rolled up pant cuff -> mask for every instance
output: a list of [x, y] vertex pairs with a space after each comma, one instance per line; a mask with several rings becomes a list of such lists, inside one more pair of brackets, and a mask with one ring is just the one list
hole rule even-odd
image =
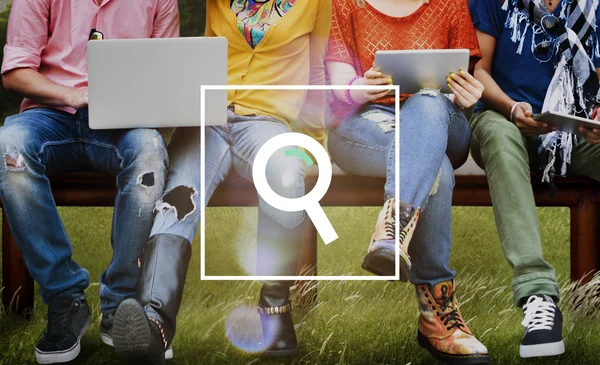
[[557, 303], [560, 298], [560, 290], [555, 276], [550, 274], [538, 273], [533, 273], [520, 276], [513, 279], [513, 289], [515, 305], [521, 307], [529, 296], [534, 295], [547, 295], [553, 298]]

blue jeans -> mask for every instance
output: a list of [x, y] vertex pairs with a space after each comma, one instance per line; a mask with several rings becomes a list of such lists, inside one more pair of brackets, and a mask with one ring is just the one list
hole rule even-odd
[[98, 172], [116, 176], [117, 193], [115, 203], [111, 241], [113, 252], [112, 261], [100, 278], [101, 312], [113, 312], [121, 301], [134, 295], [139, 271], [137, 263], [141, 247], [146, 241], [152, 225], [154, 202], [162, 194], [168, 161], [166, 150], [162, 137], [157, 131], [149, 129], [121, 130], [93, 130], [89, 129], [87, 109], [73, 115], [49, 108], [35, 108], [7, 118], [4, 125], [0, 130], [0, 147], [5, 162], [0, 169], [0, 191], [7, 219], [18, 247], [23, 256], [29, 271], [40, 287], [40, 292], [45, 303], [58, 295], [84, 296], [84, 291], [89, 285], [89, 273], [72, 259], [72, 247], [60, 218], [51, 191], [48, 175], [66, 172]]
[[[200, 169], [201, 163], [200, 128], [177, 128], [168, 147], [170, 162], [165, 196], [156, 203], [157, 212], [151, 234], [170, 234], [182, 237], [191, 242], [197, 231], [200, 220]], [[229, 110], [227, 125], [206, 128], [205, 202], [208, 203], [217, 186], [224, 181], [232, 169], [247, 180], [252, 181], [252, 164], [259, 149], [270, 139], [280, 134], [290, 132], [290, 128], [279, 120], [262, 116], [239, 116]], [[272, 241], [274, 245], [285, 246], [289, 238], [299, 236], [301, 224], [305, 218], [305, 212], [285, 212], [274, 208], [259, 198], [259, 241]], [[304, 195], [304, 169], [300, 159], [286, 157], [282, 148], [270, 158], [267, 167], [267, 180], [272, 189], [280, 195], [289, 198], [297, 198]], [[259, 275], [295, 275], [298, 248], [287, 245], [287, 255], [282, 251], [276, 254], [277, 260], [261, 260], [261, 245], [259, 245]], [[261, 232], [273, 235], [272, 239], [263, 236]], [[274, 257], [273, 252], [267, 252], [263, 255]], [[298, 245], [301, 239], [293, 240], [293, 244]], [[280, 238], [274, 232], [280, 232]]]
[[[434, 91], [427, 90], [414, 95], [403, 103], [400, 115], [400, 162], [399, 199], [422, 209], [417, 228], [409, 246], [412, 265], [410, 279], [412, 283], [433, 285], [454, 278], [455, 272], [448, 267], [451, 250], [451, 207], [454, 178], [453, 168], [457, 168], [465, 162], [469, 154], [470, 128], [462, 112], [447, 97]], [[367, 105], [356, 113], [348, 116], [329, 135], [328, 148], [333, 159], [346, 173], [386, 178], [384, 195], [386, 200], [396, 196], [395, 185], [395, 109], [389, 106]], [[440, 170], [440, 182], [436, 193], [430, 197], [430, 193]]]

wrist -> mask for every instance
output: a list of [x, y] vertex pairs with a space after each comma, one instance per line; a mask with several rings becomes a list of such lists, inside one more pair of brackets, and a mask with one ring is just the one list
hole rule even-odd
[[510, 111], [509, 112], [509, 120], [512, 122], [514, 122], [514, 115], [516, 110], [522, 102], [514, 102], [511, 107]]
[[[353, 106], [359, 106], [363, 104], [358, 102], [357, 102], [355, 96], [354, 98], [353, 94], [356, 95], [356, 91], [360, 92], [362, 90], [354, 90], [347, 88], [344, 93], [345, 102], [350, 105]], [[349, 79], [347, 83], [348, 86], [359, 85], [363, 84], [362, 83], [363, 78], [362, 77], [357, 75]]]
[[72, 107], [72, 106], [74, 102], [74, 93], [75, 89], [67, 87], [63, 87], [65, 89], [61, 90], [60, 97], [59, 101], [62, 106]]
[[512, 106], [515, 102], [515, 101], [511, 99], [511, 100], [504, 101], [500, 103], [497, 107], [497, 111], [499, 112], [506, 117], [507, 120], [510, 120], [510, 113]]

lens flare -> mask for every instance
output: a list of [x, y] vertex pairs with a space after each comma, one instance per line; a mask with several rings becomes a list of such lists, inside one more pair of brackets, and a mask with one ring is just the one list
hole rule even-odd
[[249, 353], [260, 353], [266, 350], [274, 339], [263, 339], [260, 317], [255, 308], [243, 306], [233, 309], [226, 319], [225, 328], [226, 335], [229, 340], [234, 346], [242, 351]]

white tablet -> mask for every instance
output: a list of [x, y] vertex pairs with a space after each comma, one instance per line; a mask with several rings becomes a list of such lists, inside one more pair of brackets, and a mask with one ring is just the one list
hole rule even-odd
[[391, 76], [394, 84], [400, 86], [400, 92], [403, 94], [413, 94], [418, 92], [424, 88], [430, 88], [441, 89], [441, 93], [452, 93], [448, 87], [446, 78], [453, 72], [458, 73], [461, 69], [467, 71], [469, 65], [470, 51], [467, 49], [433, 49], [431, 50], [395, 50], [377, 51], [375, 57], [375, 67], [381, 69], [382, 74]]
[[600, 122], [588, 119], [557, 112], [546, 112], [533, 116], [532, 119], [545, 122], [551, 125], [557, 126], [558, 130], [574, 134], [580, 134], [578, 130], [579, 127], [596, 128], [600, 129]]

